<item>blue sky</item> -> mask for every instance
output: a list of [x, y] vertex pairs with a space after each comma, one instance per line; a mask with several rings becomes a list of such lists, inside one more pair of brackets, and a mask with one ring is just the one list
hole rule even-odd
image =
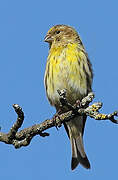
[[[34, 124], [39, 123], [48, 118], [51, 118], [55, 111], [49, 104], [46, 98], [43, 82], [46, 60], [48, 53], [48, 45], [43, 42], [44, 37], [49, 28], [56, 24], [65, 24], [73, 26], [79, 33], [88, 53], [90, 59], [93, 65], [94, 75], [93, 89], [96, 95], [95, 101], [102, 101], [104, 104], [102, 111], [108, 113], [118, 109], [118, 44], [118, 4], [117, 0], [98, 0], [100, 1], [90, 0], [56, 1], [52, 0], [48, 1], [30, 0], [1, 0], [0, 3], [0, 84], [0, 125], [3, 132], [7, 132], [16, 119], [16, 115], [12, 107], [12, 104], [17, 103], [23, 108], [25, 115], [25, 120], [22, 128], [30, 126]], [[88, 118], [85, 131], [84, 140], [86, 152], [91, 163], [91, 170], [87, 170], [80, 166], [75, 171], [71, 171], [70, 166], [71, 156], [70, 143], [62, 126], [58, 132], [55, 127], [47, 131], [51, 136], [44, 138], [38, 136], [34, 138], [29, 146], [27, 147], [16, 150], [13, 146], [0, 143], [0, 179], [15, 179], [19, 180], [24, 179], [44, 179], [48, 180], [53, 179], [66, 179], [70, 180], [75, 179], [98, 180], [103, 178], [107, 178], [107, 180], [118, 178], [117, 169], [118, 171], [118, 143], [117, 139], [118, 133], [118, 126], [108, 121], [98, 121]]]

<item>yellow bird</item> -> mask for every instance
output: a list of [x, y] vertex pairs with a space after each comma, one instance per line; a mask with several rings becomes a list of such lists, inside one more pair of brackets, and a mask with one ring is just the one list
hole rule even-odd
[[[47, 96], [49, 101], [51, 105], [55, 107], [58, 113], [60, 106], [59, 95], [57, 90], [61, 90], [66, 89], [66, 97], [68, 102], [73, 105], [78, 99], [80, 100], [93, 90], [91, 88], [93, 76], [91, 64], [88, 58], [87, 54], [80, 38], [78, 34], [74, 28], [66, 25], [56, 25], [51, 28], [47, 33], [44, 41], [49, 43], [49, 53], [47, 61], [44, 80], [46, 91]], [[83, 139], [84, 128], [86, 120], [86, 116], [77, 116], [68, 122], [64, 123], [64, 126], [70, 139], [72, 151], [71, 170], [75, 169], [79, 163], [89, 170], [90, 164], [88, 159], [84, 150]]]

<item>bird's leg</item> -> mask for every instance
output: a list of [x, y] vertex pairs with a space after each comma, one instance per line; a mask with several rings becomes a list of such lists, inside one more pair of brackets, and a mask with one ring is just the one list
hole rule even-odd
[[81, 108], [82, 105], [80, 100], [77, 100], [74, 106], [76, 107], [74, 108]]
[[57, 130], [58, 130], [59, 127], [61, 127], [60, 116], [58, 115], [62, 114], [61, 106], [60, 108], [53, 117], [53, 122]]

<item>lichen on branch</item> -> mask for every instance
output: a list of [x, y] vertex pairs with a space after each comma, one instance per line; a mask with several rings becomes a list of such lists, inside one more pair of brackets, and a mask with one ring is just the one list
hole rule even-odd
[[110, 114], [101, 114], [99, 111], [102, 106], [102, 104], [101, 102], [93, 103], [93, 104], [89, 106], [89, 103], [93, 101], [94, 97], [94, 93], [92, 92], [90, 93], [84, 98], [80, 101], [76, 101], [75, 105], [73, 106], [67, 102], [66, 97], [66, 91], [64, 90], [58, 90], [58, 92], [60, 96], [60, 107], [61, 109], [64, 105], [65, 106], [70, 110], [66, 112], [59, 114], [56, 113], [51, 119], [48, 119], [43, 122], [24, 129], [19, 131], [18, 131], [21, 127], [23, 123], [24, 119], [24, 113], [21, 107], [17, 104], [13, 104], [13, 107], [17, 115], [17, 119], [16, 121], [10, 129], [8, 133], [6, 133], [0, 132], [0, 141], [5, 143], [8, 144], [12, 144], [15, 148], [19, 148], [23, 146], [28, 146], [34, 136], [39, 135], [43, 137], [49, 136], [49, 133], [45, 132], [45, 130], [55, 126], [59, 128], [64, 122], [68, 121], [74, 117], [75, 116], [80, 116], [85, 115], [95, 119], [96, 120], [109, 120], [114, 123], [117, 124], [118, 124], [118, 120], [115, 119], [115, 117], [118, 117], [118, 112], [116, 111]]

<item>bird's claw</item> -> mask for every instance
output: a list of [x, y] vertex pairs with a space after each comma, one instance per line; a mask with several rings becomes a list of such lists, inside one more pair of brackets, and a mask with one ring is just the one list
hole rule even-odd
[[53, 122], [57, 130], [60, 128], [62, 123], [61, 122], [60, 116], [58, 115], [60, 115], [60, 111], [59, 111], [54, 115], [53, 120]]

